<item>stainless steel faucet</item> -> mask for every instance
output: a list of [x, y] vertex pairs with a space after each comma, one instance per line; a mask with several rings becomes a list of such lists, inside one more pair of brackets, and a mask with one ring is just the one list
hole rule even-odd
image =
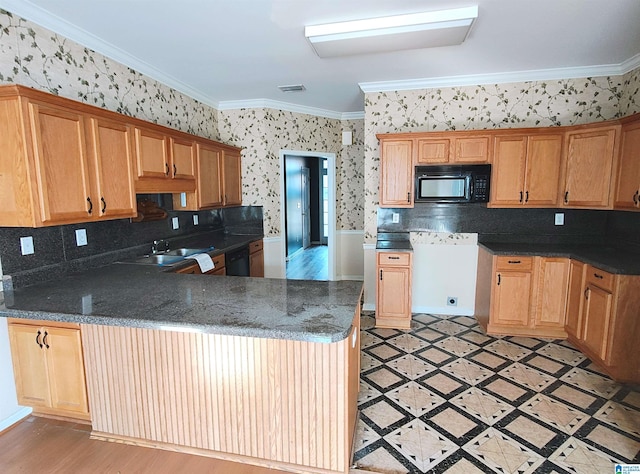
[[152, 254], [155, 254], [163, 252], [167, 252], [169, 249], [169, 241], [167, 240], [161, 239], [159, 240], [154, 240], [151, 246], [151, 250]]

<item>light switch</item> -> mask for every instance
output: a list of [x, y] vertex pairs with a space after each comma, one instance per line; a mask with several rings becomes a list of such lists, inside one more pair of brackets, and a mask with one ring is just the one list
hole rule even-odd
[[88, 243], [86, 231], [86, 229], [76, 229], [75, 234], [76, 234], [76, 238], [77, 246], [86, 246]]
[[21, 251], [22, 255], [27, 255], [34, 254], [34, 247], [33, 238], [32, 236], [29, 236], [25, 237], [21, 237], [20, 239]]
[[175, 230], [179, 229], [179, 222], [178, 217], [173, 217], [172, 220], [172, 228]]
[[564, 225], [564, 213], [555, 213], [555, 225], [558, 226]]

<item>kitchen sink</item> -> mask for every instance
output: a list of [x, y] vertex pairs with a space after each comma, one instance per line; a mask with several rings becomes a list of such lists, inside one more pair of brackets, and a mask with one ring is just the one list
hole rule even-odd
[[170, 256], [179, 256], [184, 257], [213, 250], [213, 248], [208, 248], [195, 249], [191, 248], [180, 248], [168, 251], [159, 256], [165, 255]]
[[214, 249], [214, 247], [209, 247], [207, 248], [180, 248], [157, 254], [146, 255], [133, 260], [131, 263], [152, 265], [169, 266], [177, 263], [183, 261], [186, 257], [200, 253], [205, 253]]

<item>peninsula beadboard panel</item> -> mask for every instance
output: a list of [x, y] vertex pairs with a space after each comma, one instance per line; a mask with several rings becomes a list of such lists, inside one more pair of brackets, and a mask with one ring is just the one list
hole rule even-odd
[[348, 472], [352, 438], [355, 429], [359, 363], [359, 312], [357, 309], [352, 330], [347, 339], [331, 344], [95, 325], [82, 325], [94, 437], [205, 455], [282, 468], [296, 472]]

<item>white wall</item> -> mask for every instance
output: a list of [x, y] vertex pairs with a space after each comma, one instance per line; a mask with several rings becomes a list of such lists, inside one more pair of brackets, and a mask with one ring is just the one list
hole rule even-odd
[[[8, 334], [6, 318], [0, 316], [0, 432], [12, 425], [30, 413], [32, 409], [19, 406], [16, 397]], [[0, 304], [2, 304], [3, 298], [2, 287], [0, 284]], [[0, 264], [0, 281], [2, 278], [2, 269]]]

